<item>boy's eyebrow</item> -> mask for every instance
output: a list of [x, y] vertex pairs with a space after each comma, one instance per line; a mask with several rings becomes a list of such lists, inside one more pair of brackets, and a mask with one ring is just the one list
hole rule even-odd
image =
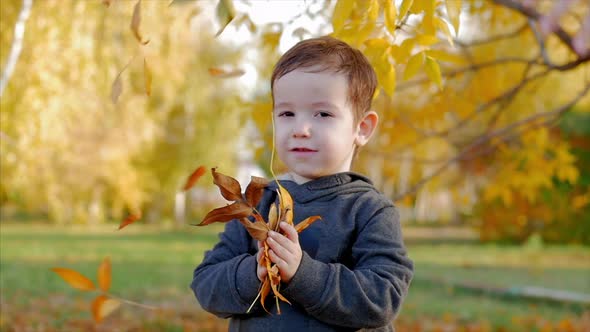
[[311, 104], [312, 107], [322, 107], [329, 108], [333, 109], [338, 107], [332, 103], [328, 102], [316, 102]]
[[277, 104], [273, 107], [275, 108], [288, 107], [292, 107], [293, 105], [292, 103], [286, 102], [282, 102]]

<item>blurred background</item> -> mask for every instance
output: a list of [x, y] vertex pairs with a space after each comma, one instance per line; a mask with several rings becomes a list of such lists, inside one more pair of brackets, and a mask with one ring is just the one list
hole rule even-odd
[[[252, 0], [1, 0], [0, 7], [0, 331], [122, 330], [185, 331], [226, 330], [226, 322], [202, 311], [188, 287], [194, 269], [224, 226], [191, 227], [211, 209], [225, 204], [208, 171], [191, 190], [182, 190], [188, 176], [200, 165], [234, 176], [245, 186], [252, 175], [270, 178], [272, 142], [270, 75], [279, 56], [301, 39], [331, 34], [362, 50], [376, 69], [380, 85], [373, 102], [381, 120], [377, 134], [355, 162], [355, 171], [366, 174], [399, 208], [409, 255], [416, 263], [416, 275], [404, 306], [395, 324], [399, 331], [590, 331], [590, 5], [584, 0], [363, 0], [291, 0], [277, 1]], [[96, 281], [96, 270], [104, 257], [111, 257], [113, 296], [159, 308], [154, 310], [126, 303], [98, 324], [93, 318], [89, 305], [96, 294], [74, 290], [49, 269], [58, 266], [74, 269]], [[140, 220], [117, 232], [118, 226], [130, 214]], [[275, 160], [273, 167], [277, 174], [284, 168]]]

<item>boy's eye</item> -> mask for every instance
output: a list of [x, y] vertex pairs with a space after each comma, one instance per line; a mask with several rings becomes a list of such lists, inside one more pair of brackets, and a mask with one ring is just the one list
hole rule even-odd
[[315, 115], [321, 117], [333, 117], [331, 116], [333, 115], [328, 112], [319, 112]]
[[289, 117], [294, 116], [294, 113], [290, 111], [282, 111], [284, 112], [279, 112], [278, 116], [281, 117]]

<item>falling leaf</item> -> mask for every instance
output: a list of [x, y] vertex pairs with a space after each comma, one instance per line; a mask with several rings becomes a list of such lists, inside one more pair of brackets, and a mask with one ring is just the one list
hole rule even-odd
[[211, 169], [214, 180], [214, 184], [218, 186], [222, 195], [226, 200], [233, 201], [237, 201], [242, 200], [241, 186], [238, 181], [231, 177], [218, 172], [216, 172], [216, 167]]
[[104, 295], [98, 295], [94, 300], [92, 304], [91, 311], [92, 309], [93, 316], [96, 322], [100, 322], [106, 317], [116, 310], [120, 306], [121, 302], [118, 300], [110, 298]]
[[128, 225], [137, 221], [141, 219], [141, 214], [129, 214], [126, 219], [121, 222], [118, 229], [120, 230]]
[[193, 187], [198, 180], [205, 174], [206, 170], [207, 169], [203, 166], [199, 166], [196, 170], [195, 169], [187, 179], [183, 188], [184, 191], [186, 191]]
[[311, 216], [300, 222], [296, 225], [295, 226], [296, 231], [299, 233], [306, 229], [308, 227], [316, 221], [321, 219], [321, 217], [319, 216]]
[[102, 0], [102, 3], [107, 7], [109, 7], [112, 2], [112, 0]]
[[63, 268], [58, 267], [50, 269], [56, 273], [65, 281], [72, 287], [84, 291], [88, 291], [95, 290], [96, 288], [93, 282], [85, 276], [74, 270]]
[[100, 265], [98, 269], [98, 281], [99, 287], [102, 291], [107, 292], [111, 285], [111, 265], [109, 257], [105, 257]]
[[252, 212], [252, 208], [246, 204], [242, 202], [235, 202], [233, 204], [212, 210], [207, 214], [201, 223], [195, 226], [204, 226], [210, 224], [214, 222], [227, 222], [232, 220], [241, 218], [249, 216]]
[[231, 1], [232, 0], [219, 0], [216, 10], [217, 17], [221, 25], [221, 27], [215, 36], [219, 36], [233, 19], [236, 15], [235, 10]]
[[151, 95], [152, 73], [148, 66], [146, 59], [144, 57], [144, 72], [145, 84], [145, 88], [147, 96], [151, 96]]
[[138, 0], [138, 1], [135, 5], [134, 9], [131, 23], [130, 27], [133, 33], [136, 38], [141, 44], [145, 45], [149, 43], [149, 39], [143, 41], [143, 37], [141, 35], [139, 31], [139, 27], [141, 22], [141, 0]]
[[[249, 221], [249, 219], [245, 218], [240, 218], [240, 222], [247, 230], [250, 235], [255, 239], [259, 241], [263, 241], [266, 240], [269, 229], [265, 222], [261, 220], [257, 220], [254, 222]], [[260, 215], [255, 215], [258, 216]]]
[[229, 78], [242, 76], [245, 72], [244, 70], [240, 69], [226, 70], [218, 68], [213, 67], [209, 68], [208, 69], [209, 74], [213, 77], [222, 78]]
[[122, 88], [121, 73], [119, 73], [113, 83], [111, 89], [111, 99], [114, 104], [116, 104], [118, 100], [118, 99], [122, 92]]
[[268, 184], [268, 180], [264, 178], [253, 176], [251, 176], [251, 180], [246, 189], [245, 194], [246, 200], [252, 207], [256, 207], [261, 199], [263, 194], [263, 190]]

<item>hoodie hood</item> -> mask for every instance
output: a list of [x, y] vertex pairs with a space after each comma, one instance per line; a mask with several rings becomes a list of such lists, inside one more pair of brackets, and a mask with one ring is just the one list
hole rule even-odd
[[[351, 172], [344, 172], [322, 177], [302, 184], [298, 184], [291, 180], [279, 180], [280, 184], [287, 189], [296, 203], [307, 203], [311, 201], [318, 200], [327, 199], [334, 195], [350, 194], [374, 190], [372, 182], [366, 177], [357, 173]], [[279, 188], [276, 181], [272, 181], [267, 187], [268, 190], [275, 191]]]

